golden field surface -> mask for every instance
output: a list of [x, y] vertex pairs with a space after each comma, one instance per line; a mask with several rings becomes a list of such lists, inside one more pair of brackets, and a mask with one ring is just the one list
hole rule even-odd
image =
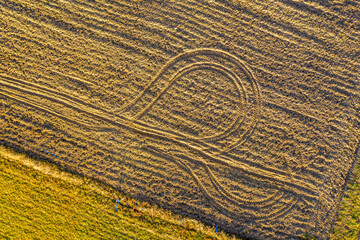
[[171, 1], [112, 0], [76, 1], [15, 0], [0, 2], [0, 144], [46, 159], [72, 172], [102, 181], [128, 195], [160, 206], [178, 213], [242, 236], [257, 239], [294, 239], [305, 235], [328, 239], [351, 172], [356, 162], [359, 146], [359, 133], [360, 5], [360, 1], [244, 1], [227, 0]]

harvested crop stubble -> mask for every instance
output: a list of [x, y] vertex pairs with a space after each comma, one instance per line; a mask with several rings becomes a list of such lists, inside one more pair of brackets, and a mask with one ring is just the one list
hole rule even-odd
[[355, 153], [359, 143], [359, 105], [360, 7], [358, 1], [232, 1], [228, 0], [208, 1], [81, 1], [11, 0], [0, 3], [1, 62], [0, 67], [0, 143], [49, 160], [69, 170], [101, 180], [132, 196], [142, 199], [240, 235], [261, 239], [289, 239], [306, 235], [327, 239], [349, 174], [356, 159]]

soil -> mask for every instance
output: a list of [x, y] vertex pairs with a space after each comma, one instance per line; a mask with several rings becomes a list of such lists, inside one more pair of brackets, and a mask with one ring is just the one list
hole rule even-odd
[[130, 196], [154, 203], [178, 213], [192, 217], [238, 235], [258, 239], [292, 239], [307, 235], [328, 239], [339, 204], [354, 162], [356, 149], [359, 145], [360, 99], [359, 75], [360, 65], [360, 1], [240, 1], [222, 0], [176, 1], [108, 0], [82, 1], [10, 0], [0, 3], [0, 144], [10, 146], [59, 165], [70, 171], [97, 179], [117, 188]]

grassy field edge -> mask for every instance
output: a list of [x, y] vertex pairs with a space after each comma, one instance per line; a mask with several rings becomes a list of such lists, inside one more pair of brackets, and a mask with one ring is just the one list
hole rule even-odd
[[44, 161], [34, 159], [9, 148], [0, 145], [0, 230], [0, 237], [6, 239], [123, 239], [239, 239], [214, 227], [206, 225], [195, 220], [183, 217], [161, 208], [130, 198], [110, 187], [98, 181], [64, 171], [55, 165]]
[[[241, 239], [195, 220], [183, 217], [172, 212], [126, 196], [120, 192], [107, 185], [95, 180], [68, 172], [44, 160], [35, 159], [4, 146], [0, 145], [0, 205], [0, 238], [7, 239], [80, 239], [85, 238], [90, 239], [179, 239]], [[349, 175], [347, 187], [344, 193], [330, 239], [359, 239], [360, 221], [360, 164], [357, 160], [353, 168], [353, 172]], [[355, 157], [359, 158], [359, 146]], [[41, 205], [39, 200], [44, 200]], [[9, 224], [15, 222], [19, 224]]]

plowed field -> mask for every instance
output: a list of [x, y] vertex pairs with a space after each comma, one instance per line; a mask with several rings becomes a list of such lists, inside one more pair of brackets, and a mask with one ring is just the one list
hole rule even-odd
[[350, 173], [356, 160], [359, 146], [359, 132], [360, 88], [359, 84], [360, 56], [360, 1], [235, 1], [225, 0], [177, 1], [107, 0], [85, 1], [6, 0], [0, 3], [0, 143], [48, 160], [74, 172], [100, 180], [117, 188], [130, 196], [142, 199], [240, 235], [260, 239], [288, 239], [308, 235], [327, 240]]

